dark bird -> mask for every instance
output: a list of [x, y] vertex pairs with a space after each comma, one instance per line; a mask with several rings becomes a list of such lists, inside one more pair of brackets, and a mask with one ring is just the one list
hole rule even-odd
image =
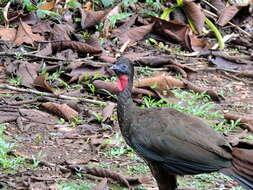
[[111, 68], [116, 74], [118, 78], [117, 84], [119, 89], [117, 111], [119, 124], [121, 132], [127, 144], [135, 150], [137, 154], [145, 160], [158, 184], [159, 190], [175, 190], [177, 187], [176, 175], [190, 175], [214, 172], [218, 171], [231, 177], [247, 189], [253, 189], [253, 150], [232, 147], [226, 139], [220, 134], [214, 130], [200, 119], [194, 116], [169, 108], [138, 108], [133, 102], [131, 95], [133, 84], [134, 67], [131, 61], [124, 57], [120, 57]]

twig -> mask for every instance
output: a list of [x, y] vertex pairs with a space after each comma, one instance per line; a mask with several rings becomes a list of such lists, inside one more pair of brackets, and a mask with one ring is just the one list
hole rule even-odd
[[72, 100], [75, 101], [88, 103], [100, 105], [103, 104], [107, 104], [106, 102], [95, 100], [83, 98], [79, 98], [63, 95], [58, 95], [50, 93], [37, 91], [38, 90], [26, 89], [20, 88], [12, 86], [5, 84], [0, 84], [0, 89], [7, 89], [15, 91], [24, 92], [34, 94], [45, 96], [57, 98], [68, 100]]
[[43, 56], [29, 53], [13, 52], [0, 52], [0, 56], [17, 56], [17, 55], [30, 57], [44, 59], [55, 61], [71, 61], [69, 60], [58, 58], [46, 56]]

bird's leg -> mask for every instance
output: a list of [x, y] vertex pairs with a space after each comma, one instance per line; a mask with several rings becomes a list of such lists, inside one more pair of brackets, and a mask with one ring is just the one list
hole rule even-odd
[[159, 188], [159, 190], [176, 190], [177, 186], [177, 183], [176, 176], [168, 173], [169, 172], [160, 167], [155, 163], [153, 163], [149, 162], [148, 164], [151, 170], [151, 171], [157, 182], [157, 184]]

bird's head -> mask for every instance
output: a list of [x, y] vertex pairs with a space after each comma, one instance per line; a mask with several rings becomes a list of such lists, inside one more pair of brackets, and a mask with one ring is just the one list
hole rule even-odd
[[129, 82], [129, 78], [130, 79], [132, 80], [133, 74], [133, 65], [132, 61], [125, 57], [119, 57], [112, 67], [110, 69], [114, 71], [118, 78], [117, 83], [117, 85], [120, 91], [123, 91], [127, 86]]

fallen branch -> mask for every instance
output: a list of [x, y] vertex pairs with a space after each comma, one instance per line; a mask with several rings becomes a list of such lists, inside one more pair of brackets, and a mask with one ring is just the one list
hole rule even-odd
[[103, 104], [107, 104], [106, 102], [95, 100], [83, 98], [79, 98], [63, 95], [58, 95], [50, 93], [37, 91], [38, 90], [28, 89], [20, 88], [12, 86], [5, 84], [0, 84], [0, 89], [6, 89], [16, 91], [29, 93], [38, 95], [52, 97], [61, 99], [77, 101], [78, 102], [82, 102], [94, 104], [100, 105]]

